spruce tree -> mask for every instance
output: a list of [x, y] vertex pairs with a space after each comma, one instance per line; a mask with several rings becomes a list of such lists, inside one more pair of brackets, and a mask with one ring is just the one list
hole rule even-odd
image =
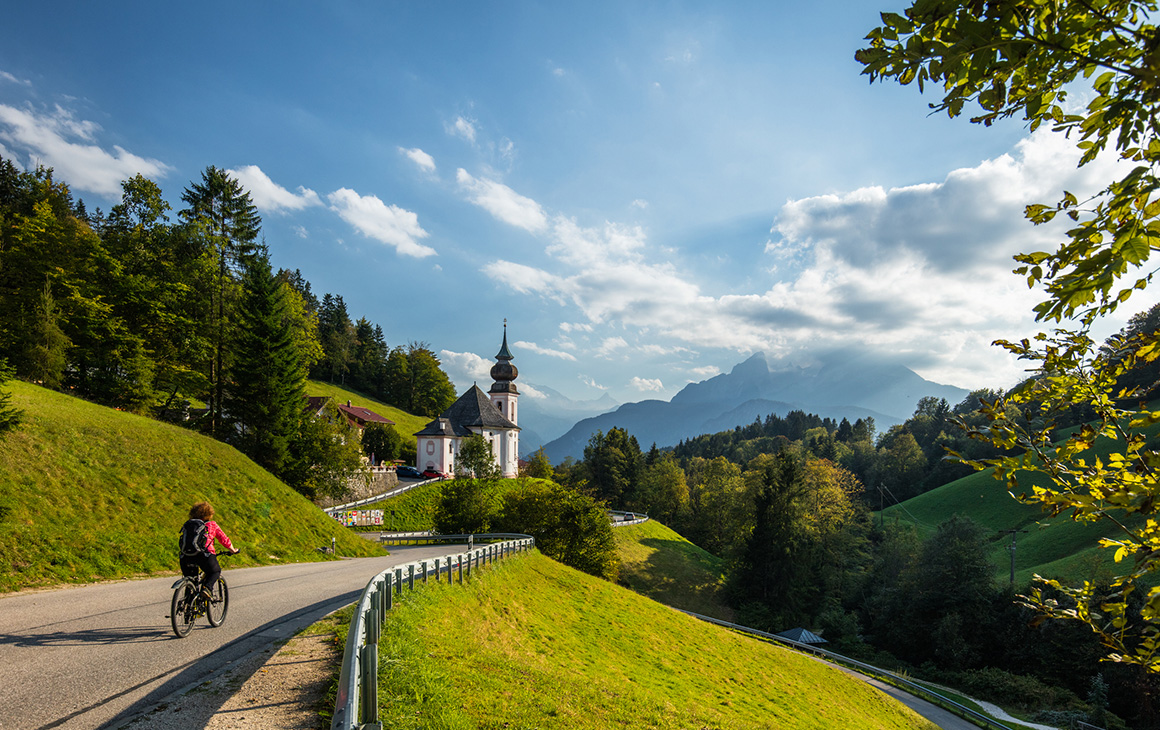
[[245, 268], [250, 259], [264, 250], [264, 245], [257, 242], [261, 226], [260, 216], [247, 191], [226, 172], [212, 166], [203, 171], [201, 183], [194, 183], [182, 194], [182, 199], [189, 207], [181, 213], [183, 219], [200, 227], [217, 259], [217, 277], [214, 287], [214, 325], [213, 329], [214, 353], [210, 376], [213, 387], [210, 399], [210, 432], [217, 434], [222, 419], [225, 382], [224, 375], [229, 366], [227, 323], [233, 309], [229, 301], [237, 272]]
[[287, 291], [273, 274], [267, 254], [261, 253], [247, 261], [242, 280], [242, 297], [239, 320], [233, 345], [234, 363], [223, 403], [231, 423], [236, 426], [238, 447], [248, 456], [274, 474], [281, 476], [287, 464], [291, 442], [297, 428], [299, 412], [303, 409], [305, 374], [290, 323]]

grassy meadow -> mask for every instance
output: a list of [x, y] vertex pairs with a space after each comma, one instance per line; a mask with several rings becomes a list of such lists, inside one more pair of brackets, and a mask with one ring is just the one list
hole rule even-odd
[[621, 563], [618, 582], [631, 590], [667, 605], [729, 621], [733, 620], [733, 612], [726, 604], [721, 594], [724, 586], [724, 561], [693, 544], [669, 528], [653, 520], [641, 524], [614, 528], [613, 533]]
[[933, 726], [873, 688], [806, 657], [698, 621], [623, 588], [565, 567], [534, 552], [477, 573], [468, 586], [430, 584], [404, 597], [388, 615], [380, 643], [380, 707], [385, 728], [700, 728], [929, 728]]
[[[1071, 582], [1110, 576], [1113, 566], [1112, 551], [1098, 549], [1098, 539], [1115, 535], [1117, 528], [1110, 523], [1083, 523], [1074, 521], [1064, 514], [1052, 519], [1037, 506], [1021, 504], [1008, 492], [1005, 484], [994, 479], [989, 471], [973, 474], [886, 509], [881, 516], [887, 525], [892, 522], [915, 524], [922, 535], [931, 534], [939, 524], [957, 513], [967, 516], [991, 533], [990, 552], [999, 580], [1009, 580], [1011, 536], [1000, 532], [1011, 529], [1026, 531], [1017, 534], [1016, 564], [1016, 585], [1026, 584], [1035, 573]], [[1041, 475], [1024, 472], [1021, 481], [1028, 492], [1031, 484], [1043, 479]]]
[[215, 506], [218, 523], [243, 552], [228, 562], [234, 566], [329, 559], [315, 549], [336, 539], [339, 556], [382, 554], [381, 549], [339, 525], [307, 500], [229, 446], [180, 427], [111, 409], [15, 380], [5, 386], [12, 393], [14, 406], [24, 411], [25, 423], [0, 441], [0, 542], [6, 546], [0, 565], [0, 593], [27, 588], [177, 571], [176, 538], [192, 503], [206, 499]]

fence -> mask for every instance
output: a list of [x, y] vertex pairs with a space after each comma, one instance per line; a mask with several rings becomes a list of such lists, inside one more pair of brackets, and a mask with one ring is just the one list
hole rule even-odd
[[[445, 571], [449, 585], [457, 577], [462, 585], [465, 569], [469, 580], [473, 568], [534, 548], [534, 539], [525, 535], [474, 535], [474, 539], [499, 539], [503, 541], [482, 546], [463, 553], [416, 561], [385, 570], [371, 579], [362, 593], [351, 621], [341, 667], [337, 697], [331, 726], [333, 730], [381, 730], [378, 712], [378, 640], [386, 612], [392, 608], [395, 596], [402, 593], [404, 586], [413, 590], [416, 578], [426, 583], [433, 573], [435, 582], [440, 582]], [[424, 537], [465, 538], [469, 536], [428, 536]]]
[[943, 708], [983, 728], [999, 730], [1010, 730], [1009, 726], [1005, 725], [986, 715], [951, 700], [919, 684], [893, 673], [820, 648], [816, 646], [793, 641], [777, 635], [687, 611], [677, 609], [695, 618], [740, 632], [748, 634], [804, 652], [810, 653], [868, 676], [874, 677]]

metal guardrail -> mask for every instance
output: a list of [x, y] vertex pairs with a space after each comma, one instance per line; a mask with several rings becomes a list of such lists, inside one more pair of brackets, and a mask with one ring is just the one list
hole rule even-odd
[[[611, 521], [612, 527], [619, 527], [642, 524], [650, 519], [647, 514], [636, 512], [613, 510], [607, 510]], [[633, 515], [633, 519], [624, 519], [629, 515]]]
[[740, 632], [748, 634], [804, 652], [816, 655], [869, 676], [874, 677], [900, 688], [911, 694], [927, 700], [983, 728], [998, 730], [1010, 730], [1010, 726], [1001, 723], [997, 720], [945, 697], [921, 685], [896, 674], [812, 645], [798, 642], [773, 634], [680, 609], [675, 609], [695, 618]]
[[415, 482], [393, 488], [380, 494], [353, 502], [327, 507], [322, 510], [328, 514], [374, 503], [398, 495], [415, 488], [437, 480], [433, 479], [428, 479], [423, 481]]
[[[381, 730], [378, 711], [378, 641], [386, 612], [392, 608], [395, 596], [401, 595], [404, 585], [413, 591], [416, 578], [426, 583], [433, 574], [436, 582], [440, 582], [445, 572], [450, 585], [457, 574], [462, 585], [465, 569], [469, 580], [473, 569], [535, 547], [534, 538], [526, 535], [474, 535], [475, 538], [501, 538], [501, 542], [492, 543], [461, 553], [416, 561], [384, 570], [369, 581], [360, 598], [350, 624], [340, 672], [338, 689], [331, 726], [332, 730]], [[437, 536], [447, 538], [456, 536]]]

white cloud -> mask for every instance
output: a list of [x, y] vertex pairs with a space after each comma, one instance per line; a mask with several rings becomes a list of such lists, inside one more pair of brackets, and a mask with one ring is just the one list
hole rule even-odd
[[295, 225], [292, 229], [297, 237], [304, 239], [309, 239], [309, 232], [305, 227], [300, 225]]
[[[1008, 385], [1022, 375], [1021, 365], [989, 342], [997, 338], [1020, 338], [1036, 330], [1031, 307], [1043, 297], [1011, 273], [1013, 253], [1055, 249], [1067, 220], [1036, 228], [1023, 219], [1023, 207], [1032, 202], [1053, 202], [1065, 188], [1084, 198], [1115, 174], [1116, 159], [1100, 159], [1079, 170], [1072, 141], [1042, 129], [1016, 145], [1011, 153], [948, 173], [942, 181], [900, 188], [871, 188], [788, 201], [777, 214], [768, 246], [770, 270], [748, 272], [750, 291], [711, 292], [663, 248], [651, 246], [644, 230], [611, 223], [587, 228], [569, 217], [554, 217], [544, 247], [553, 260], [539, 267], [489, 266], [486, 273], [510, 287], [578, 309], [589, 325], [614, 325], [633, 333], [629, 339], [648, 331], [650, 342], [662, 338], [691, 347], [723, 348], [742, 353], [763, 350], [774, 356], [821, 347], [854, 346], [897, 354], [926, 378], [970, 387]], [[595, 352], [607, 357], [617, 352], [616, 337], [605, 341]], [[1134, 312], [1147, 305], [1144, 295], [1132, 300]], [[563, 332], [582, 331], [572, 324], [560, 326]]]
[[523, 341], [517, 341], [513, 346], [531, 351], [538, 354], [570, 361], [576, 361], [576, 357], [570, 353], [564, 351], [541, 347], [537, 344], [533, 342]]
[[594, 353], [597, 357], [606, 358], [610, 358], [615, 354], [628, 348], [628, 344], [626, 340], [619, 336], [605, 338], [596, 349]]
[[57, 179], [67, 182], [73, 189], [119, 199], [122, 181], [139, 174], [152, 179], [164, 178], [173, 168], [159, 160], [141, 157], [115, 145], [110, 153], [95, 142], [100, 126], [94, 122], [77, 119], [71, 111], [58, 106], [50, 111], [14, 107], [0, 104], [0, 139], [15, 153], [22, 154], [32, 167], [38, 164], [53, 168]]
[[628, 385], [637, 391], [664, 392], [664, 387], [660, 379], [647, 379], [634, 376]]
[[417, 239], [427, 238], [429, 234], [419, 225], [417, 215], [398, 206], [385, 204], [374, 195], [362, 196], [350, 189], [343, 188], [327, 195], [330, 206], [342, 219], [368, 237], [394, 247], [399, 254], [419, 258], [437, 255], [434, 249], [419, 243]]
[[462, 138], [472, 144], [476, 142], [476, 130], [474, 122], [459, 115], [453, 123], [446, 125], [446, 130], [448, 134]]
[[579, 379], [587, 386], [598, 390], [605, 391], [609, 389], [607, 387], [600, 384], [590, 377], [585, 375], [578, 375]]
[[21, 79], [8, 72], [0, 71], [0, 81], [3, 81], [24, 86], [31, 86], [32, 84], [30, 80], [25, 79]]
[[547, 217], [540, 205], [533, 200], [517, 193], [509, 187], [499, 182], [482, 178], [475, 178], [460, 167], [457, 173], [457, 180], [461, 189], [466, 192], [470, 201], [488, 212], [498, 220], [534, 233], [545, 230], [548, 224]]
[[436, 164], [432, 156], [418, 148], [407, 149], [400, 146], [398, 151], [412, 161], [421, 170], [428, 173], [434, 173], [436, 170]]
[[521, 396], [537, 400], [547, 400], [548, 398], [547, 394], [526, 383], [521, 383], [517, 386]]
[[301, 210], [308, 207], [318, 206], [323, 203], [315, 191], [299, 186], [296, 194], [273, 182], [257, 165], [249, 165], [239, 168], [226, 171], [232, 176], [248, 191], [254, 204], [264, 213], [278, 213]]
[[649, 204], [648, 200], [640, 199], [636, 199], [632, 201], [631, 206], [639, 209], [644, 210], [648, 208]]
[[710, 378], [719, 374], [720, 370], [719, 367], [712, 365], [704, 366], [693, 368], [689, 371], [692, 374], [700, 377], [704, 379]]
[[481, 382], [491, 383], [490, 369], [495, 363], [473, 353], [441, 350], [439, 356], [441, 367], [456, 386], [457, 392], [465, 392], [473, 383], [477, 384]]

